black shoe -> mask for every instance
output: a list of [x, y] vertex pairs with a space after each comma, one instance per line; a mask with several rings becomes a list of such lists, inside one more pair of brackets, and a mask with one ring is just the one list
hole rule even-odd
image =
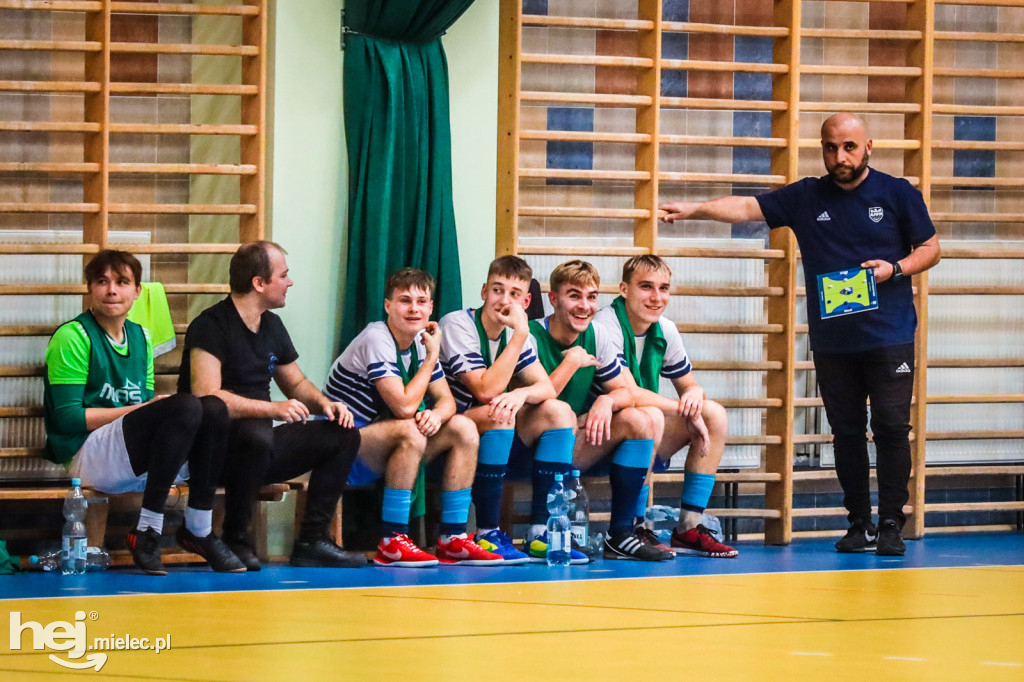
[[290, 565], [300, 567], [356, 568], [367, 565], [367, 559], [364, 553], [346, 551], [327, 538], [322, 538], [311, 542], [296, 541], [290, 559]]
[[901, 536], [901, 529], [898, 523], [892, 519], [886, 519], [880, 522], [878, 530], [877, 547], [876, 554], [882, 556], [903, 556], [905, 552], [906, 548], [904, 541]]
[[673, 559], [675, 556], [673, 552], [660, 549], [654, 545], [648, 544], [640, 534], [634, 530], [609, 535], [605, 541], [604, 548], [604, 559], [628, 559], [644, 561], [663, 561]]
[[251, 539], [247, 535], [235, 536], [226, 536], [222, 540], [227, 547], [240, 561], [248, 572], [257, 572], [261, 570], [261, 565], [258, 557], [255, 552]]
[[179, 545], [187, 551], [197, 554], [205, 559], [213, 570], [217, 572], [223, 572], [238, 573], [246, 571], [246, 566], [227, 546], [224, 542], [213, 533], [201, 538], [193, 533], [183, 524], [177, 531], [176, 538]]
[[845, 536], [834, 545], [838, 553], [859, 553], [875, 551], [878, 532], [875, 526], [868, 520], [858, 519], [853, 521]]
[[167, 575], [167, 571], [161, 561], [161, 535], [154, 528], [147, 528], [144, 532], [133, 529], [127, 534], [126, 543], [132, 555], [135, 564], [144, 572], [151, 575]]

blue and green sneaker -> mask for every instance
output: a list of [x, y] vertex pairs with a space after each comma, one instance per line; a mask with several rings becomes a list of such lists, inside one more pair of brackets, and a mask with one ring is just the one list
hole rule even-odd
[[515, 547], [511, 539], [499, 529], [495, 529], [483, 535], [475, 535], [475, 542], [481, 547], [489, 551], [500, 555], [503, 559], [503, 565], [514, 565], [526, 563], [530, 561], [530, 557], [526, 554]]

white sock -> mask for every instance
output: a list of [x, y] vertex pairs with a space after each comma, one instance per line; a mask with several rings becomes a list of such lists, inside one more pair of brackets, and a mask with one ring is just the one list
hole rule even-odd
[[468, 533], [462, 533], [457, 535], [443, 535], [443, 534], [439, 536], [439, 543], [447, 543], [451, 542], [452, 538], [456, 538], [456, 537], [464, 539], [468, 537]]
[[546, 524], [531, 524], [530, 537], [536, 537], [542, 535], [546, 532]]
[[701, 523], [702, 513], [689, 510], [682, 510], [679, 523], [679, 527], [683, 533], [694, 528]]
[[481, 537], [493, 531], [498, 530], [498, 528], [478, 528], [476, 532], [476, 537]]
[[185, 524], [187, 529], [194, 535], [199, 538], [203, 538], [209, 536], [212, 532], [212, 510], [200, 510], [187, 506], [185, 513]]
[[137, 528], [141, 532], [145, 531], [148, 527], [154, 529], [158, 534], [162, 534], [164, 517], [163, 513], [159, 513], [145, 508], [141, 508]]

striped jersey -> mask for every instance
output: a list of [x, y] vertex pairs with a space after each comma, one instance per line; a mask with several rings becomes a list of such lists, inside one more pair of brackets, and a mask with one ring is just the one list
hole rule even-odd
[[[672, 380], [687, 375], [692, 369], [692, 365], [688, 357], [676, 324], [662, 315], [658, 322], [666, 343], [666, 351], [660, 373], [662, 377]], [[595, 330], [600, 329], [604, 331], [625, 366], [623, 346], [623, 331], [613, 308], [609, 306], [597, 311], [593, 323]], [[646, 335], [634, 336], [636, 347], [636, 357], [643, 357]]]

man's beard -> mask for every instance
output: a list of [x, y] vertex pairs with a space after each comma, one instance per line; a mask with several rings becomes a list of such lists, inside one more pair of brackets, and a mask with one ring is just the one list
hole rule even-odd
[[838, 184], [849, 184], [855, 182], [861, 178], [867, 170], [870, 158], [870, 154], [865, 154], [860, 164], [849, 171], [840, 168], [838, 164], [828, 169], [828, 175], [832, 181]]

